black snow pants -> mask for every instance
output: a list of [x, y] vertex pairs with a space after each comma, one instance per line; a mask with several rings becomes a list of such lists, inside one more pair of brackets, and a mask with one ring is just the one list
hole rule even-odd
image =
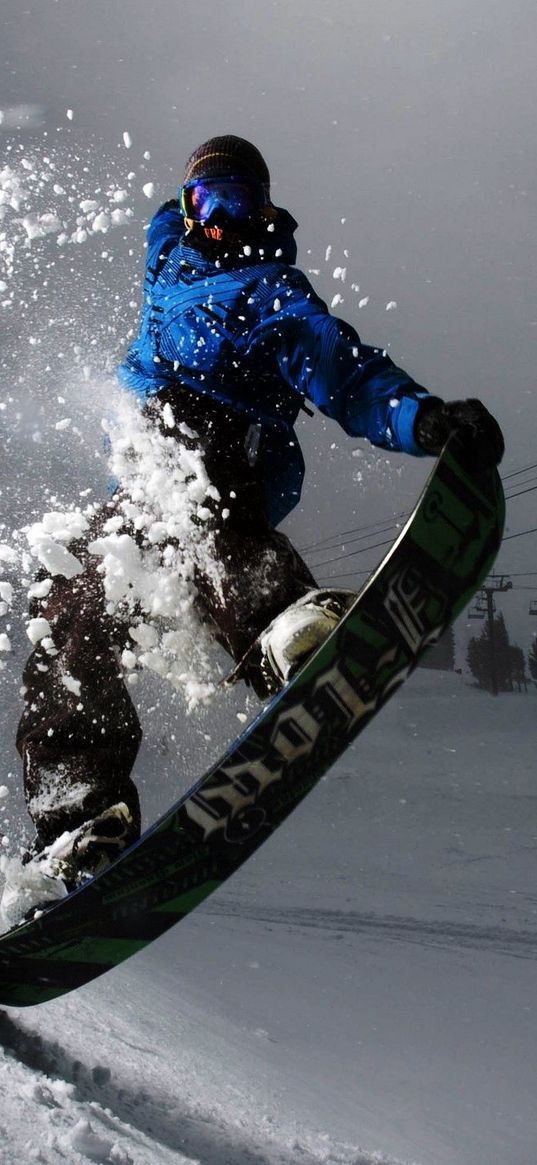
[[[134, 820], [133, 840], [141, 830], [138, 792], [130, 776], [142, 735], [137, 713], [123, 680], [120, 655], [128, 640], [128, 622], [108, 614], [99, 559], [87, 549], [117, 505], [113, 499], [97, 514], [83, 540], [69, 547], [85, 568], [73, 578], [54, 576], [46, 598], [32, 601], [31, 615], [44, 617], [50, 623], [55, 655], [38, 643], [24, 670], [25, 706], [17, 734], [17, 746], [23, 760], [25, 798], [36, 830], [38, 846], [45, 845], [121, 800], [127, 803]], [[317, 584], [288, 538], [271, 528], [266, 516], [261, 483], [251, 453], [250, 423], [223, 405], [185, 389], [162, 392], [148, 409], [152, 423], [164, 429], [163, 408], [170, 404], [177, 423], [171, 433], [188, 447], [201, 450], [207, 474], [221, 500], [208, 499], [211, 516], [206, 526], [223, 582], [216, 587], [210, 571], [196, 570], [195, 583], [200, 614], [235, 661], [239, 661], [255, 639], [277, 614]]]

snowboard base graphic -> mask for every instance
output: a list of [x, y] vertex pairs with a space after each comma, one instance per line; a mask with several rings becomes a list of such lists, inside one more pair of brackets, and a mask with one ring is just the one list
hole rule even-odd
[[20, 1007], [50, 1000], [92, 980], [136, 953], [194, 909], [244, 862], [301, 801], [416, 666], [420, 657], [468, 602], [492, 566], [501, 541], [505, 501], [496, 469], [474, 476], [465, 467], [463, 448], [452, 438], [436, 463], [413, 513], [379, 568], [372, 574], [344, 619], [289, 684], [271, 701], [222, 758], [180, 800], [110, 867], [34, 920], [0, 936], [0, 1004]]

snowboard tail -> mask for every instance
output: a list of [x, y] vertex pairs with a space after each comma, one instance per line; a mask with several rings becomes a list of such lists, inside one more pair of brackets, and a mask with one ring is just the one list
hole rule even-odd
[[504, 518], [504, 498], [496, 469], [473, 478], [458, 440], [452, 438], [435, 465], [415, 509], [387, 556], [361, 589], [356, 601], [332, 634], [219, 761], [178, 802], [111, 866], [41, 916], [0, 937], [0, 1004], [29, 1005], [52, 999], [92, 980], [136, 953], [195, 908], [244, 862], [291, 812], [409, 675], [421, 657], [469, 601], [491, 567], [500, 545]]

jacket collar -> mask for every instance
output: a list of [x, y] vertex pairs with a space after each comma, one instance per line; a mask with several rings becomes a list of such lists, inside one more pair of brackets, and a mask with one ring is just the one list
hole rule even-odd
[[178, 245], [181, 261], [202, 274], [213, 273], [215, 269], [223, 270], [275, 261], [287, 264], [295, 264], [297, 255], [297, 247], [294, 234], [298, 224], [288, 211], [283, 208], [276, 208], [276, 214], [271, 222], [244, 233], [241, 238], [218, 242], [212, 241], [185, 230]]

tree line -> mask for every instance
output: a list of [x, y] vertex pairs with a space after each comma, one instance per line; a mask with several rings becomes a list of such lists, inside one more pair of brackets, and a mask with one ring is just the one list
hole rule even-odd
[[[478, 687], [488, 691], [507, 692], [526, 690], [529, 682], [537, 687], [537, 635], [534, 639], [527, 656], [521, 647], [510, 642], [504, 618], [501, 613], [492, 619], [492, 637], [489, 621], [485, 621], [480, 635], [472, 637], [468, 643], [466, 661], [472, 676]], [[430, 649], [421, 661], [420, 666], [451, 671], [455, 669], [455, 637], [451, 625], [434, 648]]]
[[[467, 651], [467, 661], [470, 671], [479, 687], [492, 691], [495, 685], [497, 691], [527, 690], [528, 679], [537, 685], [537, 637], [533, 642], [526, 658], [522, 648], [510, 642], [503, 615], [501, 613], [493, 618], [491, 627], [488, 621], [484, 624], [481, 634], [469, 640]], [[526, 672], [526, 661], [529, 671], [529, 678]]]

